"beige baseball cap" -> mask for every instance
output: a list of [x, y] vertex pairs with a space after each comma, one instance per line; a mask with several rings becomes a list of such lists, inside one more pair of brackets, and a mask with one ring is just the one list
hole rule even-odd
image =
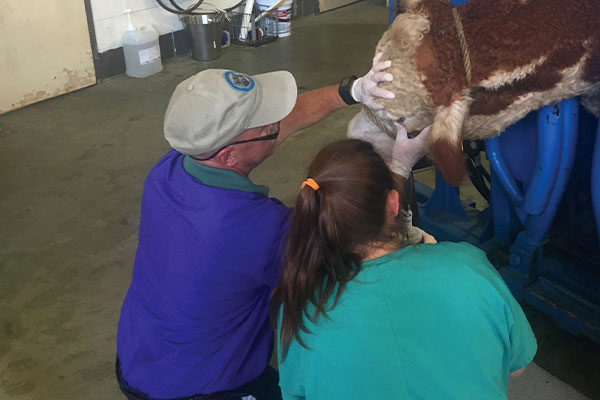
[[271, 124], [281, 120], [290, 113], [296, 103], [297, 89], [295, 79], [289, 71], [278, 71], [251, 76], [230, 70], [211, 69], [202, 71], [180, 83], [176, 88], [170, 100], [164, 119], [164, 134], [171, 147], [182, 153], [192, 155], [202, 154], [218, 149], [234, 139], [247, 129]]

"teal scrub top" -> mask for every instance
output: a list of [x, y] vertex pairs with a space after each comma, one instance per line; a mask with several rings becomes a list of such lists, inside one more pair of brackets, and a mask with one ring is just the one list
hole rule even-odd
[[281, 348], [278, 349], [280, 381], [284, 399], [336, 400], [366, 399], [506, 399], [509, 373], [523, 368], [532, 361], [537, 349], [536, 339], [522, 310], [500, 276], [482, 251], [468, 244], [446, 242], [433, 245], [426, 244], [410, 246], [365, 263], [360, 273], [348, 284], [336, 306], [325, 317], [320, 315], [315, 325], [305, 318], [310, 334], [302, 332], [301, 337], [309, 349], [303, 348], [295, 339], [291, 342], [286, 358], [281, 361]]

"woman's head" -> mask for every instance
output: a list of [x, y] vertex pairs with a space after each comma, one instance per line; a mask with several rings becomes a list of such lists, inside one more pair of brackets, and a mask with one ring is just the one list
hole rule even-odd
[[308, 176], [320, 186], [316, 191], [307, 184], [301, 189], [296, 202], [292, 234], [297, 233], [295, 240], [290, 242], [290, 252], [305, 240], [308, 232], [327, 242], [331, 246], [349, 253], [360, 253], [365, 246], [376, 243], [384, 243], [397, 236], [398, 231], [394, 219], [398, 212], [399, 200], [393, 175], [371, 144], [358, 140], [342, 140], [324, 147], [317, 155], [309, 166]]
[[298, 335], [299, 329], [305, 329], [302, 317], [309, 302], [315, 305], [315, 312], [307, 316], [312, 319], [327, 311], [324, 306], [335, 290], [334, 305], [344, 289], [346, 283], [354, 278], [361, 268], [361, 263], [374, 248], [400, 248], [400, 225], [395, 218], [399, 209], [399, 197], [393, 175], [371, 144], [360, 140], [348, 139], [329, 144], [319, 152], [309, 167], [307, 176], [315, 182], [302, 187], [296, 201], [292, 225], [290, 230], [286, 262], [282, 283], [274, 293], [272, 317], [278, 312], [279, 305], [283, 303], [283, 313], [281, 333], [284, 355], [293, 335], [302, 343]]

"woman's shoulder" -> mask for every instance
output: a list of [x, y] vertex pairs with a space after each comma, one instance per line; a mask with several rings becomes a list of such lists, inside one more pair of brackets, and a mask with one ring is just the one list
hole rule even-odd
[[422, 278], [426, 276], [447, 279], [451, 281], [468, 279], [478, 277], [494, 281], [498, 279], [498, 274], [484, 252], [471, 244], [460, 242], [441, 242], [436, 244], [424, 244], [408, 246], [388, 255], [381, 263], [381, 273], [388, 273], [392, 275], [408, 275]]
[[488, 261], [484, 252], [478, 248], [466, 242], [440, 242], [435, 244], [422, 244], [407, 246], [396, 253], [394, 258], [405, 261], [409, 259], [439, 261], [443, 261], [446, 263], [454, 261], [459, 262], [474, 261], [479, 262], [483, 260]]

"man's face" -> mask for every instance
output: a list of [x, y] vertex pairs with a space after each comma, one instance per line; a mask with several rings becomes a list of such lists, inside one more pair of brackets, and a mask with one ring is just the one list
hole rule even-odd
[[[241, 164], [252, 169], [260, 164], [274, 152], [277, 144], [277, 138], [270, 138], [272, 139], [254, 141], [235, 145], [235, 154]], [[249, 129], [243, 132], [236, 140], [237, 141], [264, 138], [279, 133], [280, 125], [280, 121], [266, 126]]]

